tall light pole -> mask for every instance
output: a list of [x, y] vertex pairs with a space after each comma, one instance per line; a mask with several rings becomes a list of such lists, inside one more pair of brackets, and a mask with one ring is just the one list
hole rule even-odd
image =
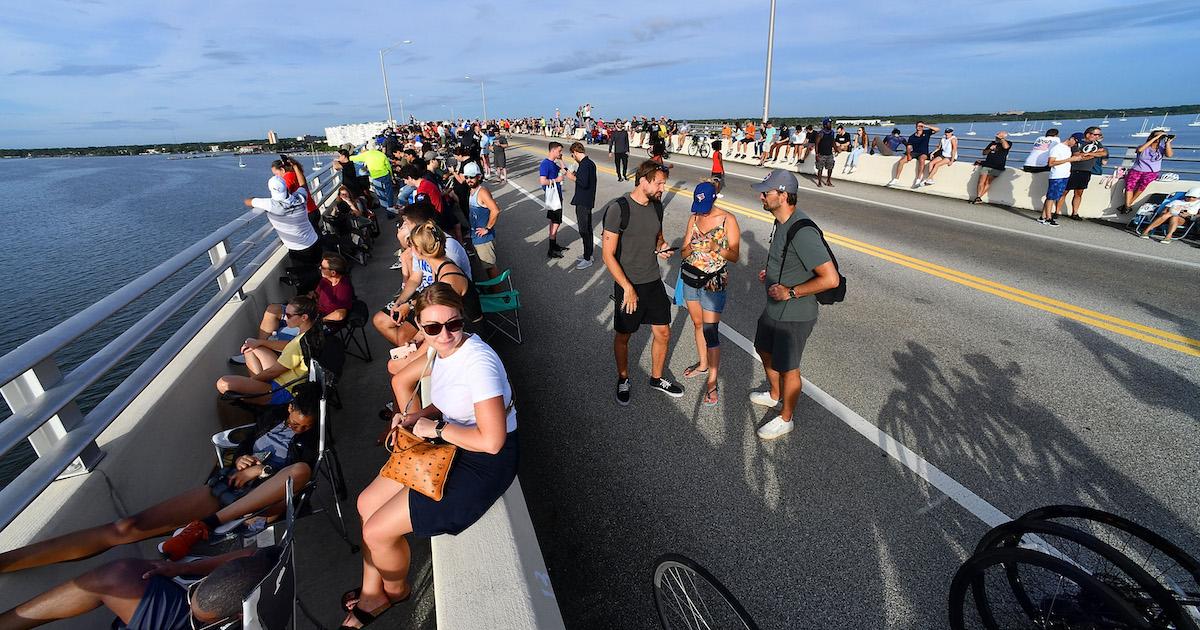
[[[481, 93], [483, 120], [485, 124], [488, 119], [486, 107], [486, 97], [484, 85], [484, 81], [480, 80]], [[464, 78], [471, 81], [471, 76], [467, 75]]]
[[764, 125], [768, 122], [771, 84], [773, 49], [773, 41], [776, 7], [776, 0], [771, 0], [770, 5], [770, 17], [767, 48], [763, 112], [762, 122]]
[[385, 64], [384, 59], [384, 54], [403, 45], [413, 44], [412, 40], [404, 40], [395, 45], [379, 50], [379, 57], [387, 106], [388, 124], [392, 124], [393, 118]]

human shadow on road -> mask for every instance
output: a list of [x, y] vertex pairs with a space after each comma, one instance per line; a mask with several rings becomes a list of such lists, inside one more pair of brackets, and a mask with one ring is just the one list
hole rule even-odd
[[1195, 338], [1200, 336], [1200, 322], [1191, 317], [1185, 317], [1164, 309], [1156, 305], [1140, 300], [1135, 300], [1134, 304], [1153, 315], [1161, 319], [1173, 322], [1176, 326], [1177, 332], [1180, 334]]

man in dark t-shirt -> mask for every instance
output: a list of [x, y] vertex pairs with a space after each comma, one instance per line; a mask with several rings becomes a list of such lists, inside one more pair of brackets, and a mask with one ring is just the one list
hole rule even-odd
[[1007, 131], [1001, 131], [996, 134], [995, 139], [986, 146], [983, 151], [984, 159], [977, 163], [980, 170], [977, 187], [977, 193], [971, 204], [977, 204], [983, 203], [983, 197], [987, 194], [992, 180], [1003, 175], [1006, 168], [1007, 157], [1012, 145], [1007, 139]]
[[[608, 203], [603, 212], [602, 258], [614, 281], [614, 355], [618, 374], [617, 401], [623, 406], [629, 404], [631, 385], [628, 371], [629, 339], [645, 323], [650, 324], [652, 331], [652, 369], [650, 381], [651, 388], [676, 398], [683, 396], [683, 388], [663, 375], [669, 343], [672, 306], [661, 280], [657, 259], [667, 259], [672, 255], [662, 234], [661, 201], [669, 169], [649, 159], [640, 165], [634, 175], [635, 190]], [[622, 226], [623, 204], [628, 207], [627, 224]]]
[[930, 154], [929, 147], [929, 140], [940, 129], [936, 126], [928, 125], [923, 121], [918, 121], [915, 126], [915, 133], [909, 136], [904, 156], [899, 159], [895, 167], [892, 178], [886, 185], [891, 187], [897, 183], [907, 162], [917, 159], [917, 178], [912, 187], [919, 188], [923, 182], [922, 175], [925, 171], [925, 166]]
[[[822, 129], [817, 132], [816, 149], [816, 184], [819, 188], [823, 185], [833, 187], [831, 176], [835, 161], [834, 152], [836, 140], [836, 135], [831, 126], [831, 121], [828, 117], [822, 121]], [[825, 185], [820, 181], [823, 169], [826, 173]]]
[[[1102, 145], [1103, 131], [1098, 127], [1088, 127], [1083, 133], [1072, 134], [1078, 141], [1072, 149], [1072, 156], [1080, 159], [1072, 163], [1066, 189], [1073, 192], [1070, 218], [1076, 220], [1082, 220], [1078, 213], [1084, 192], [1088, 187], [1092, 175], [1099, 170], [1094, 167], [1102, 160], [1108, 156], [1108, 150]], [[1057, 201], [1059, 210], [1064, 200], [1065, 195]]]

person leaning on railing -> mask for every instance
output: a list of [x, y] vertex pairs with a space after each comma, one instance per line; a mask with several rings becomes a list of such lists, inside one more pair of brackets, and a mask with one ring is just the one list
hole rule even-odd
[[361, 587], [345, 593], [342, 602], [350, 611], [344, 623], [364, 624], [407, 596], [412, 591], [408, 578], [410, 559], [407, 534], [428, 537], [443, 534], [459, 534], [478, 521], [511, 485], [516, 475], [518, 456], [517, 417], [505, 368], [495, 351], [477, 336], [464, 331], [464, 306], [457, 291], [445, 283], [434, 283], [417, 298], [414, 305], [416, 319], [436, 355], [430, 371], [431, 393], [429, 404], [393, 418], [394, 423], [409, 426], [418, 437], [439, 438], [459, 448], [445, 482], [442, 499], [437, 502], [380, 474], [358, 495], [357, 506], [363, 525], [363, 571]]
[[[164, 544], [164, 550], [177, 560], [201, 538], [201, 534], [245, 515], [267, 510], [274, 516], [282, 512], [286, 483], [289, 478], [297, 489], [307, 484], [318, 454], [318, 434], [310, 429], [317, 427], [321, 389], [316, 383], [301, 383], [295, 387], [295, 397], [289, 405], [269, 412], [258, 422], [255, 432], [240, 443], [233, 464], [213, 474], [204, 484], [167, 499], [133, 515], [110, 523], [73, 532], [0, 554], [0, 573], [92, 557], [116, 546], [153, 538], [184, 527], [184, 531]], [[190, 528], [188, 539], [179, 538]]]
[[316, 300], [307, 296], [296, 296], [288, 302], [283, 312], [286, 326], [298, 329], [297, 335], [286, 343], [280, 352], [276, 353], [265, 340], [249, 339], [241, 347], [250, 376], [230, 375], [222, 376], [216, 382], [216, 389], [223, 395], [229, 393], [254, 396], [243, 398], [246, 402], [264, 405], [278, 405], [289, 402], [293, 394], [288, 390], [307, 375], [309, 361], [320, 354], [324, 338]]
[[298, 188], [295, 192], [289, 193], [287, 184], [283, 176], [285, 172], [283, 163], [277, 159], [272, 165], [273, 176], [268, 180], [269, 198], [246, 198], [244, 202], [246, 206], [265, 211], [270, 222], [288, 251], [288, 256], [294, 266], [310, 268], [314, 268], [318, 265], [322, 251], [318, 235], [309, 220], [307, 214], [307, 188]]

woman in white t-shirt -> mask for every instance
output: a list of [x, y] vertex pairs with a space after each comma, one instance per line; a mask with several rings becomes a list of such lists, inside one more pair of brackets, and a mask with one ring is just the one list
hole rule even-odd
[[409, 547], [405, 536], [411, 532], [421, 536], [460, 533], [476, 522], [509, 487], [516, 475], [518, 454], [517, 423], [506, 371], [498, 356], [484, 341], [462, 330], [465, 323], [461, 296], [446, 283], [436, 282], [422, 292], [413, 303], [417, 321], [435, 353], [431, 369], [431, 399], [426, 407], [394, 416], [393, 423], [409, 426], [418, 437], [438, 438], [460, 447], [446, 479], [442, 501], [436, 502], [380, 474], [358, 497], [357, 506], [363, 523], [362, 536], [365, 545], [362, 587], [344, 594], [343, 604], [352, 611], [345, 621], [363, 623], [409, 595]]

